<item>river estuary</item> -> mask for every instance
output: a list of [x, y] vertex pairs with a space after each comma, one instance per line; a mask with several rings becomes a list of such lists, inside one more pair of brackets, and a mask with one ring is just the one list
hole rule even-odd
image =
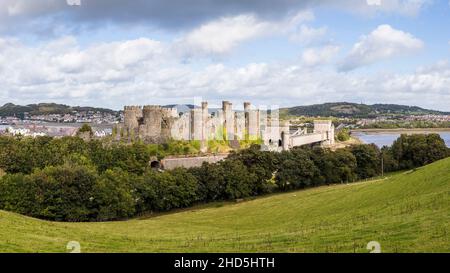
[[[365, 143], [369, 144], [373, 143], [379, 147], [386, 146], [391, 146], [396, 139], [401, 135], [401, 132], [376, 131], [378, 132], [352, 132], [352, 136], [356, 137]], [[420, 132], [423, 133], [438, 133], [444, 140], [447, 146], [450, 147], [450, 132], [446, 131], [447, 132], [432, 131], [434, 132]], [[411, 132], [406, 132], [409, 133]], [[416, 133], [418, 132], [413, 132]]]

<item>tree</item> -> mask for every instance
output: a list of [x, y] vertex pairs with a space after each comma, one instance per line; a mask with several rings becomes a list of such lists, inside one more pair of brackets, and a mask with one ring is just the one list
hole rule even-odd
[[391, 148], [392, 154], [395, 160], [399, 161], [399, 169], [407, 169], [422, 166], [444, 158], [449, 155], [448, 149], [443, 139], [437, 134], [429, 134], [427, 135], [423, 134], [407, 135], [403, 134], [394, 142]]
[[355, 156], [356, 160], [356, 173], [359, 179], [364, 179], [376, 176], [381, 173], [381, 153], [378, 147], [372, 143], [368, 145], [354, 145], [350, 147], [351, 153]]
[[144, 187], [140, 187], [141, 194], [144, 198], [144, 203], [146, 208], [152, 211], [165, 211], [176, 208], [180, 208], [190, 206], [197, 200], [198, 184], [196, 178], [184, 169], [180, 168], [174, 170], [161, 173], [160, 172], [150, 171], [146, 172], [143, 179]]
[[280, 189], [284, 190], [304, 188], [312, 186], [314, 181], [314, 177], [318, 172], [314, 163], [309, 157], [307, 151], [303, 149], [294, 149], [289, 152], [283, 152], [281, 156], [282, 160], [278, 171], [276, 177], [276, 182]]
[[97, 213], [96, 220], [100, 221], [111, 220], [126, 218], [133, 216], [135, 213], [135, 199], [133, 195], [133, 189], [129, 174], [119, 169], [114, 169], [112, 170], [108, 170], [101, 175], [94, 187], [94, 201]]
[[261, 194], [272, 192], [274, 189], [274, 185], [271, 180], [275, 172], [279, 169], [280, 163], [280, 154], [273, 152], [260, 151], [260, 145], [253, 145], [249, 148], [238, 152], [234, 152], [227, 158], [230, 160], [237, 160], [243, 163], [247, 167], [248, 171], [256, 176], [255, 184], [252, 187], [252, 194], [256, 195]]
[[222, 173], [224, 185], [223, 199], [238, 199], [247, 197], [252, 195], [252, 187], [256, 182], [256, 176], [248, 171], [248, 170], [243, 163], [237, 160], [227, 160], [217, 163], [222, 167], [223, 173]]
[[47, 167], [42, 170], [37, 170], [29, 176], [30, 181], [36, 185], [37, 189], [37, 202], [39, 209], [37, 215], [41, 218], [59, 221], [67, 221], [71, 222], [88, 221], [93, 218], [92, 213], [94, 194], [94, 189], [98, 178], [97, 174], [92, 167], [66, 164], [61, 166], [51, 167]]
[[78, 135], [80, 135], [84, 133], [88, 133], [91, 136], [93, 136], [93, 130], [91, 126], [85, 123], [86, 124], [84, 124], [78, 129], [77, 134]]
[[341, 130], [337, 133], [336, 139], [337, 137], [337, 140], [342, 141], [348, 141], [350, 138], [350, 133], [348, 129], [345, 128]]
[[38, 190], [37, 185], [26, 176], [22, 174], [7, 174], [0, 178], [0, 209], [14, 212], [35, 217], [40, 217], [39, 212], [40, 210], [37, 198]]

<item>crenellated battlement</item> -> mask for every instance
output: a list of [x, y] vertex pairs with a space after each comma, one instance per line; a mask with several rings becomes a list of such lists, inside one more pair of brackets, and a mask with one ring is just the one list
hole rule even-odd
[[142, 107], [140, 106], [125, 106], [124, 109], [124, 111], [138, 111], [142, 110]]
[[145, 105], [144, 107], [143, 105], [143, 109], [144, 111], [149, 110], [159, 110], [163, 109], [161, 106], [157, 105]]

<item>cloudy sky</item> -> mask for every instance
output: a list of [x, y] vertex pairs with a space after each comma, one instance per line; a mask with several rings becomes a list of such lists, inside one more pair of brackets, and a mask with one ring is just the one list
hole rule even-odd
[[338, 101], [405, 104], [450, 111], [450, 0], [197, 0], [0, 0], [0, 104], [11, 102], [19, 104], [50, 102], [108, 107], [118, 109], [126, 105], [192, 103], [202, 99], [217, 103], [224, 99], [239, 104], [247, 100], [260, 105], [289, 106]]

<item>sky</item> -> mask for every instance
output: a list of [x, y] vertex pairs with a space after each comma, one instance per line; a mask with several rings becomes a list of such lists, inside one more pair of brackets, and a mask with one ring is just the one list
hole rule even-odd
[[450, 112], [450, 0], [186, 0], [0, 0], [0, 104], [8, 103], [23, 104], [49, 102], [120, 109], [125, 105], [196, 103], [206, 99], [213, 105], [227, 99], [237, 105], [249, 100], [256, 105], [277, 106], [283, 107], [331, 102], [382, 103], [413, 105]]

